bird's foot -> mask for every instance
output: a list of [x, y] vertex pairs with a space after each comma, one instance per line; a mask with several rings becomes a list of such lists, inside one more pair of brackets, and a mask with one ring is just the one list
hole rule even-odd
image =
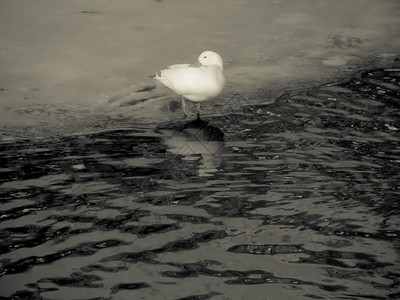
[[201, 111], [200, 104], [201, 103], [197, 103], [196, 112], [199, 117], [200, 113], [205, 114], [206, 112], [202, 110]]
[[183, 109], [186, 116], [195, 115], [195, 113], [191, 112], [186, 108], [188, 107], [183, 108]]

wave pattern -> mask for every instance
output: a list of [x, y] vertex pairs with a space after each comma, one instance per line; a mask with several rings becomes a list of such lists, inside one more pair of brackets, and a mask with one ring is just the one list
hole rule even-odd
[[1, 296], [14, 299], [383, 299], [399, 297], [399, 265], [400, 129], [400, 71], [396, 69], [375, 69], [361, 72], [342, 82], [284, 94], [272, 104], [241, 106], [228, 115], [218, 114], [210, 118], [209, 123], [224, 133], [224, 139], [211, 144], [204, 136], [204, 127], [192, 128], [191, 136], [205, 149], [193, 152], [194, 143], [183, 140], [174, 149], [169, 140], [189, 125], [171, 123], [155, 128], [126, 128], [35, 140], [1, 142], [1, 183], [0, 276]]

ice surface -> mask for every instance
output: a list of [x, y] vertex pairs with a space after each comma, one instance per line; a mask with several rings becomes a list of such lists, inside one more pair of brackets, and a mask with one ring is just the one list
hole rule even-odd
[[[178, 99], [171, 91], [157, 85], [147, 98], [162, 98], [157, 101], [144, 102], [141, 106], [129, 106], [122, 109], [109, 103], [117, 94], [129, 104], [130, 96], [137, 100], [136, 90], [155, 84], [151, 78], [158, 70], [174, 63], [191, 63], [202, 50], [213, 50], [221, 54], [225, 62], [225, 71], [228, 81], [225, 91], [218, 99], [210, 101], [211, 111], [216, 102], [227, 100], [234, 92], [256, 101], [273, 101], [274, 96], [289, 89], [321, 83], [338, 78], [365, 66], [390, 64], [398, 55], [400, 47], [400, 1], [361, 1], [327, 0], [323, 1], [301, 0], [293, 1], [265, 0], [243, 1], [188, 1], [184, 0], [164, 1], [64, 1], [45, 0], [33, 2], [18, 0], [0, 3], [0, 127], [5, 131], [25, 126], [43, 126], [37, 132], [57, 132], [56, 127], [68, 127], [67, 118], [73, 123], [77, 120], [89, 117], [80, 110], [88, 108], [91, 113], [95, 107], [101, 107], [101, 113], [92, 113], [93, 124], [97, 115], [123, 114], [138, 123], [142, 117], [151, 122], [176, 118], [179, 110], [174, 114], [162, 109], [167, 101]], [[256, 92], [260, 89], [266, 90], [268, 96], [263, 97]]]

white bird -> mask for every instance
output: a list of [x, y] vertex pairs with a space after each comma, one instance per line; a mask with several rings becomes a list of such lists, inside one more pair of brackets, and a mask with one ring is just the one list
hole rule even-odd
[[157, 75], [153, 78], [158, 80], [176, 93], [182, 96], [182, 107], [186, 115], [191, 114], [186, 107], [185, 98], [197, 102], [197, 110], [200, 111], [200, 102], [208, 100], [219, 95], [223, 89], [225, 82], [225, 78], [223, 74], [223, 61], [220, 55], [211, 51], [203, 51], [200, 55], [196, 63], [192, 64], [177, 64], [169, 66], [167, 69], [161, 70], [161, 75], [155, 74]]

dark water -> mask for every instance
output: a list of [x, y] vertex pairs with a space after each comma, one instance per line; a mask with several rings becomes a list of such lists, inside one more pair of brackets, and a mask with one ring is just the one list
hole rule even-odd
[[228, 114], [218, 113], [201, 121], [167, 123], [155, 128], [124, 128], [35, 140], [1, 142], [1, 261], [0, 277], [1, 297], [15, 299], [384, 299], [400, 297], [399, 229], [400, 163], [400, 69], [375, 69], [361, 72], [342, 82], [284, 94], [271, 105], [248, 105], [236, 94], [231, 99], [234, 111]]

